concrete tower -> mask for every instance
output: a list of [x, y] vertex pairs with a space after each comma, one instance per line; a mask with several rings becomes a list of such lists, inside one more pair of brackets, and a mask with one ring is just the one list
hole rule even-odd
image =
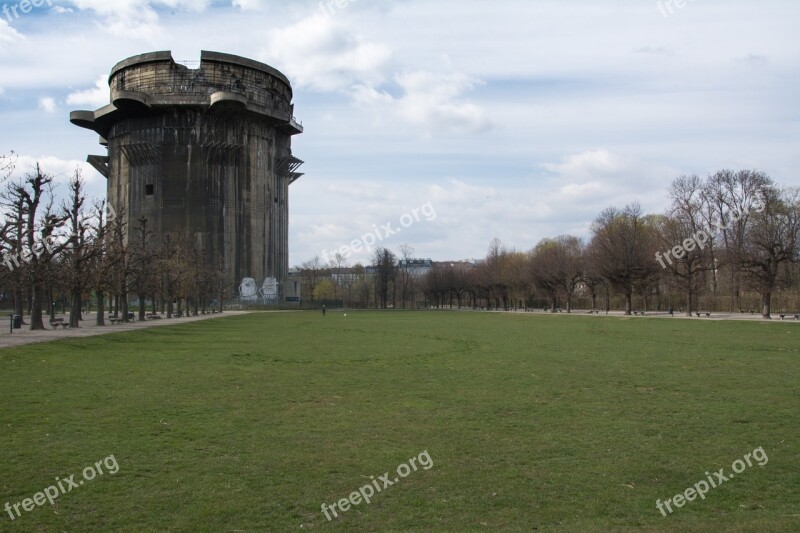
[[224, 260], [226, 284], [235, 294], [244, 287], [281, 285], [288, 275], [288, 186], [302, 175], [296, 171], [303, 162], [292, 155], [291, 137], [304, 131], [293, 117], [292, 88], [285, 75], [268, 65], [237, 56], [203, 51], [198, 69], [175, 63], [169, 51], [144, 54], [127, 59], [114, 66], [109, 78], [111, 104], [94, 111], [73, 111], [70, 117], [72, 124], [98, 132], [101, 144], [107, 147], [108, 156], [89, 156], [88, 161], [108, 179], [108, 199], [115, 208], [123, 207], [130, 230], [136, 227], [138, 218], [145, 217], [156, 238], [186, 239], [216, 267]]

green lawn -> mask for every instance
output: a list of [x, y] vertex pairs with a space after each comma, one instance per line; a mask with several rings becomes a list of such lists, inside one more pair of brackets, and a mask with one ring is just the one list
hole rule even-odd
[[[2, 509], [0, 531], [279, 531], [303, 529], [357, 531], [563, 530], [568, 531], [800, 531], [800, 326], [796, 324], [458, 313], [350, 312], [346, 317], [339, 313], [252, 314], [178, 326], [0, 350], [0, 452], [0, 504], [21, 502], [54, 483], [113, 454], [120, 468], [116, 475], [107, 473], [12, 521]], [[656, 499], [668, 499], [734, 462], [760, 446], [769, 457], [766, 466], [754, 466], [665, 517], [655, 508]], [[321, 511], [372, 480], [427, 451], [434, 465], [418, 471], [329, 522]]]

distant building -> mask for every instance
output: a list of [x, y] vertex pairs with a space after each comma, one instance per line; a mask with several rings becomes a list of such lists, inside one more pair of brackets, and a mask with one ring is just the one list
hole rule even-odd
[[411, 277], [418, 278], [426, 276], [432, 269], [434, 262], [430, 259], [410, 259], [408, 260], [400, 260], [397, 266], [398, 270], [407, 272]]

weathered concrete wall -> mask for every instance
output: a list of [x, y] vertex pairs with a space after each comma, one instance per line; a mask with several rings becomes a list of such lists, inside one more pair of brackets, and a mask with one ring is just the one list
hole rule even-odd
[[286, 279], [288, 272], [288, 185], [300, 176], [296, 171], [301, 162], [291, 155], [291, 136], [303, 131], [293, 118], [292, 91], [287, 78], [271, 67], [238, 57], [204, 51], [199, 69], [191, 69], [173, 62], [170, 52], [157, 52], [128, 59], [115, 66], [109, 80], [112, 104], [93, 112], [73, 112], [72, 123], [97, 131], [108, 148], [108, 198], [115, 206], [124, 206], [131, 229], [143, 215], [159, 239], [188, 240], [216, 266], [223, 257], [228, 287], [234, 292], [244, 278], [254, 278], [260, 286], [265, 278]]

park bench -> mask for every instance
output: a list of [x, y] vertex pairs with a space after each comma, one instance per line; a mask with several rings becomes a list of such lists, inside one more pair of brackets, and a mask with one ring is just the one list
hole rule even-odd
[[117, 317], [113, 316], [110, 316], [109, 319], [112, 325], [116, 325], [117, 322], [121, 322], [121, 319]]
[[149, 320], [155, 320], [162, 319], [161, 315], [155, 314], [151, 314], [146, 316], [146, 318]]
[[53, 319], [49, 320], [51, 328], [56, 329], [60, 326], [64, 329], [65, 329], [69, 326], [69, 322], [65, 322], [63, 318], [55, 318], [57, 319]]

